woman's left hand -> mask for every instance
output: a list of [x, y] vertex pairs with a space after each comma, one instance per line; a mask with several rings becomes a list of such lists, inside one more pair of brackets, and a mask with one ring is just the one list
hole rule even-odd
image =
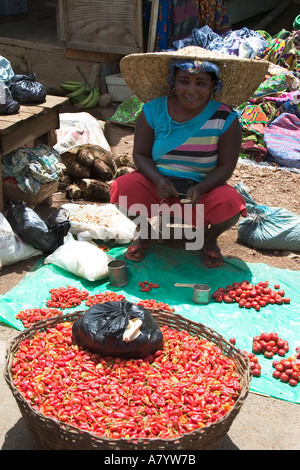
[[188, 189], [186, 194], [186, 198], [191, 200], [190, 204], [194, 205], [198, 203], [199, 203], [201, 195], [201, 189], [200, 184], [196, 184]]

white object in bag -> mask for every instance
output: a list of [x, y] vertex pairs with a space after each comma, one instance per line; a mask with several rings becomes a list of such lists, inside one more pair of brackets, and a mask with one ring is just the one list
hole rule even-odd
[[95, 205], [89, 204], [85, 205], [73, 204], [65, 204], [61, 207], [68, 211], [69, 215], [69, 220], [71, 224], [70, 231], [79, 240], [91, 241], [92, 239], [97, 240], [102, 240], [106, 242], [109, 240], [116, 240], [119, 244], [131, 242], [135, 238], [136, 225], [116, 208], [112, 203], [100, 203]]
[[45, 258], [44, 264], [53, 264], [84, 279], [91, 281], [101, 280], [108, 277], [108, 262], [114, 259], [108, 255], [104, 251], [100, 249], [93, 243], [85, 241], [79, 241], [75, 240], [70, 232], [69, 232], [64, 240], [64, 244], [55, 250], [55, 251]]
[[25, 242], [21, 239], [13, 232], [12, 228], [9, 223], [0, 211], [0, 266], [10, 265], [15, 263], [19, 261], [25, 260], [38, 255], [42, 255], [42, 252], [38, 250], [31, 245]]
[[129, 322], [124, 332], [122, 337], [123, 341], [128, 342], [130, 342], [137, 338], [141, 333], [140, 328], [142, 325], [142, 320], [138, 318], [131, 318], [133, 319], [129, 319]]
[[60, 154], [87, 144], [97, 146], [101, 149], [111, 152], [111, 150], [103, 131], [103, 126], [100, 121], [87, 112], [82, 112], [78, 113], [61, 113], [59, 116], [60, 124], [59, 129], [56, 130], [57, 142], [54, 147]]

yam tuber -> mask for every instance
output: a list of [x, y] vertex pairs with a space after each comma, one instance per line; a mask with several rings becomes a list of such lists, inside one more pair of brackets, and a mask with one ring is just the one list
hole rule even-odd
[[71, 184], [73, 185], [69, 185], [66, 189], [66, 193], [67, 197], [71, 198], [72, 199], [80, 199], [81, 197], [81, 191], [79, 187], [75, 184]]
[[82, 180], [79, 185], [81, 192], [82, 197], [97, 200], [102, 200], [106, 202], [108, 202], [110, 199], [109, 189], [109, 185], [104, 182], [95, 179], [91, 179], [85, 178], [87, 179], [82, 179]]
[[92, 170], [98, 178], [102, 181], [107, 181], [112, 179], [114, 175], [114, 173], [109, 165], [103, 161], [99, 158], [95, 158], [93, 162]]
[[128, 174], [134, 171], [134, 168], [127, 166], [122, 166], [124, 167], [119, 167], [117, 170], [116, 177], [123, 176], [123, 175]]
[[87, 178], [90, 176], [91, 172], [90, 168], [78, 162], [73, 162], [67, 169], [67, 173], [71, 176], [75, 178]]
[[61, 154], [61, 160], [63, 164], [64, 164], [66, 169], [65, 172], [69, 175], [76, 178], [88, 178], [90, 175], [90, 169], [84, 165], [77, 161], [77, 155], [69, 152], [64, 152], [66, 153]]
[[94, 158], [95, 158], [93, 153], [87, 148], [83, 148], [78, 152], [77, 157], [78, 162], [85, 166], [90, 167], [93, 165]]
[[130, 167], [135, 168], [133, 157], [125, 154], [124, 155], [120, 155], [114, 160], [117, 167], [129, 166]]

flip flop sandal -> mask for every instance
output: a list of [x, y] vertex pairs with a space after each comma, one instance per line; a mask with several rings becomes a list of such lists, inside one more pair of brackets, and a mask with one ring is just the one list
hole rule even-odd
[[[205, 256], [204, 257], [204, 265], [208, 268], [220, 267], [223, 266], [224, 261], [220, 250], [214, 251], [216, 250], [203, 250]], [[209, 261], [214, 261], [211, 263], [209, 263]], [[219, 262], [216, 261], [219, 260]]]
[[138, 245], [132, 245], [128, 247], [128, 250], [126, 254], [125, 253], [125, 258], [132, 261], [137, 262], [139, 262], [143, 260], [145, 256], [145, 250], [153, 244], [154, 243], [149, 243], [149, 244], [137, 246]]

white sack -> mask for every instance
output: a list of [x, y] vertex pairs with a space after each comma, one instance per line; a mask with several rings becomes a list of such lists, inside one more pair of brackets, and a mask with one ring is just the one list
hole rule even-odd
[[22, 240], [13, 232], [12, 228], [9, 223], [0, 211], [0, 266], [10, 265], [15, 263], [19, 261], [25, 260], [38, 255], [42, 255], [42, 252], [38, 250], [31, 245], [27, 243]]
[[56, 265], [63, 269], [89, 281], [94, 281], [104, 279], [108, 276], [108, 262], [114, 259], [94, 244], [86, 241], [78, 241], [74, 239], [71, 233], [68, 233], [64, 240], [64, 244], [58, 248], [51, 254], [45, 258], [44, 263]]
[[103, 128], [103, 124], [89, 113], [85, 112], [78, 113], [62, 113], [59, 115], [60, 127], [56, 130], [57, 142], [53, 147], [61, 154], [86, 144], [97, 146], [111, 153], [110, 147], [104, 135]]

